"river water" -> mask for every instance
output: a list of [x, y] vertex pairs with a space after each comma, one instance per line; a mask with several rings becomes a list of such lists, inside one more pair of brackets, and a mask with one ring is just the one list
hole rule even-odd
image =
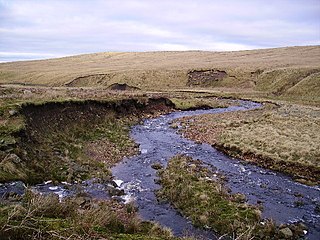
[[244, 164], [238, 160], [229, 157], [207, 144], [199, 144], [184, 138], [174, 129], [170, 128], [170, 121], [186, 116], [234, 111], [239, 111], [262, 107], [257, 103], [246, 101], [240, 101], [240, 105], [216, 109], [175, 112], [152, 119], [147, 119], [143, 123], [132, 128], [131, 136], [140, 146], [141, 154], [125, 160], [113, 168], [112, 172], [116, 179], [123, 181], [120, 187], [125, 190], [127, 199], [134, 199], [139, 207], [139, 212], [143, 219], [157, 221], [162, 225], [171, 228], [176, 235], [180, 236], [189, 233], [211, 239], [215, 238], [213, 233], [206, 232], [194, 228], [188, 220], [184, 218], [168, 204], [158, 203], [154, 191], [160, 187], [154, 182], [157, 178], [156, 170], [152, 169], [151, 165], [158, 162], [165, 166], [170, 158], [178, 154], [185, 154], [214, 166], [228, 178], [227, 184], [233, 193], [244, 193], [247, 197], [249, 203], [256, 204], [258, 200], [263, 206], [263, 217], [273, 219], [278, 223], [287, 223], [302, 222], [309, 227], [307, 238], [312, 239], [320, 239], [320, 214], [315, 212], [316, 205], [320, 203], [320, 188], [307, 186], [294, 182], [287, 176], [249, 164]]
[[[286, 223], [303, 222], [308, 228], [307, 238], [313, 240], [320, 240], [320, 213], [315, 211], [316, 206], [320, 207], [320, 186], [310, 187], [294, 182], [287, 176], [233, 159], [218, 151], [207, 144], [198, 144], [183, 137], [170, 127], [171, 121], [178, 118], [203, 114], [247, 110], [261, 107], [261, 104], [248, 101], [239, 101], [239, 105], [226, 108], [175, 112], [152, 119], [145, 120], [143, 124], [134, 126], [131, 131], [131, 136], [140, 146], [141, 154], [126, 159], [112, 168], [112, 172], [115, 177], [115, 182], [126, 194], [122, 197], [124, 201], [135, 201], [141, 216], [144, 220], [150, 220], [158, 222], [163, 226], [171, 228], [174, 234], [178, 236], [190, 235], [200, 237], [204, 239], [217, 239], [214, 233], [193, 227], [190, 221], [179, 214], [170, 204], [158, 202], [154, 193], [160, 186], [155, 183], [157, 176], [156, 171], [150, 166], [154, 163], [160, 163], [165, 166], [170, 158], [178, 154], [186, 154], [216, 168], [228, 178], [227, 185], [234, 193], [240, 192], [246, 195], [249, 203], [256, 204], [258, 200], [263, 206], [263, 218], [272, 218], [278, 223]], [[53, 192], [62, 197], [75, 194], [79, 187], [93, 197], [102, 199], [110, 197], [107, 193], [109, 187], [93, 179], [73, 186], [66, 183], [56, 186], [49, 182], [37, 185], [32, 188], [40, 192]], [[11, 190], [22, 194], [24, 190], [23, 183], [19, 182], [0, 184], [0, 195]]]

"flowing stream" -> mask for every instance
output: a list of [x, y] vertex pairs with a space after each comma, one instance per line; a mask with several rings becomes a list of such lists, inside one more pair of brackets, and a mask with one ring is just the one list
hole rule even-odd
[[113, 168], [112, 172], [116, 179], [120, 180], [120, 187], [124, 189], [126, 194], [126, 199], [135, 199], [142, 219], [158, 221], [161, 225], [171, 228], [178, 237], [188, 233], [207, 239], [215, 239], [214, 234], [207, 231], [200, 230], [193, 227], [188, 219], [183, 218], [179, 213], [168, 204], [158, 202], [154, 193], [160, 186], [155, 183], [155, 179], [157, 179], [156, 170], [152, 169], [151, 165], [158, 162], [165, 166], [170, 158], [178, 154], [185, 154], [214, 166], [228, 177], [227, 185], [233, 193], [240, 192], [246, 195], [249, 203], [256, 204], [259, 200], [263, 205], [263, 217], [272, 218], [278, 223], [287, 223], [302, 222], [309, 227], [307, 237], [311, 239], [320, 239], [320, 215], [314, 210], [320, 201], [320, 188], [307, 186], [294, 182], [287, 176], [249, 164], [244, 164], [238, 160], [229, 157], [207, 144], [198, 144], [184, 138], [174, 129], [170, 128], [171, 121], [181, 117], [212, 113], [218, 113], [259, 108], [260, 104], [248, 101], [240, 101], [240, 106], [233, 106], [226, 108], [176, 112], [153, 119], [146, 119], [142, 125], [138, 125], [132, 128], [131, 136], [140, 146], [141, 154], [124, 160]]
[[[228, 180], [227, 184], [233, 193], [244, 193], [247, 197], [249, 203], [256, 204], [259, 200], [263, 205], [263, 218], [272, 218], [278, 223], [288, 223], [303, 222], [308, 228], [307, 238], [313, 240], [320, 239], [320, 186], [310, 187], [294, 182], [287, 176], [233, 159], [218, 151], [207, 144], [198, 144], [183, 137], [170, 127], [171, 121], [181, 117], [212, 113], [218, 113], [259, 108], [261, 104], [248, 101], [239, 101], [239, 106], [206, 110], [184, 111], [167, 114], [154, 119], [147, 119], [140, 125], [134, 126], [131, 131], [131, 136], [140, 146], [140, 155], [125, 159], [111, 169], [115, 179], [114, 183], [125, 192], [122, 200], [127, 201], [135, 200], [141, 216], [144, 220], [150, 220], [158, 222], [163, 226], [171, 228], [174, 234], [178, 236], [189, 235], [201, 237], [201, 239], [217, 239], [214, 233], [193, 227], [190, 221], [181, 215], [167, 203], [158, 203], [154, 192], [161, 187], [154, 182], [158, 177], [155, 170], [150, 166], [154, 163], [160, 163], [165, 166], [170, 158], [178, 154], [185, 154], [202, 161], [207, 164], [215, 167], [226, 176]], [[102, 199], [109, 198], [108, 191], [109, 186], [93, 179], [76, 185], [71, 185], [64, 183], [55, 187], [50, 181], [32, 187], [42, 193], [53, 192], [62, 197], [74, 194], [79, 187], [93, 197]], [[0, 184], [0, 196], [6, 192], [15, 192], [22, 194], [24, 190], [23, 182]]]

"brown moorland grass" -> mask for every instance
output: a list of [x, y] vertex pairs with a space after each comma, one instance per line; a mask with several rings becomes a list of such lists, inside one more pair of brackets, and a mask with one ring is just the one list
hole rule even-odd
[[282, 104], [279, 108], [268, 104], [263, 109], [241, 112], [217, 114], [211, 114], [193, 117], [188, 117], [177, 120], [183, 127], [182, 131], [185, 137], [201, 142], [206, 142], [229, 154], [271, 169], [286, 173], [293, 176], [300, 181], [319, 184], [320, 174], [320, 112], [319, 108], [313, 107], [304, 107], [297, 105]]
[[168, 90], [184, 88], [195, 89], [203, 86], [188, 85], [188, 73], [193, 70], [203, 71], [212, 69], [225, 73], [223, 79], [215, 79], [209, 83], [204, 83], [205, 89], [226, 88], [232, 88], [236, 91], [258, 92], [271, 98], [307, 102], [319, 103], [319, 93], [320, 52], [320, 46], [308, 46], [306, 47], [292, 47], [244, 51], [224, 52], [189, 51], [183, 52], [147, 52], [99, 53], [45, 60], [2, 63], [0, 65], [0, 84], [22, 84], [44, 86], [85, 86], [98, 87], [109, 86], [115, 83], [125, 83], [146, 90]]
[[155, 223], [142, 221], [139, 217], [136, 211], [136, 207], [131, 203], [127, 204], [121, 204], [113, 200], [100, 201], [91, 199], [82, 204], [83, 200], [79, 197], [68, 197], [59, 202], [59, 198], [56, 194], [45, 195], [41, 195], [28, 190], [20, 203], [10, 202], [0, 204], [0, 235], [2, 240], [43, 239], [72, 239], [77, 240], [84, 239], [121, 239], [126, 240], [139, 239], [144, 240], [151, 239], [155, 240], [166, 239], [180, 239], [174, 238], [170, 230], [162, 227]]

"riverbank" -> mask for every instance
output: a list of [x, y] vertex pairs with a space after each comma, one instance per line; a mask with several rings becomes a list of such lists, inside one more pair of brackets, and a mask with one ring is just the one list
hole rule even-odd
[[[138, 153], [134, 142], [129, 137], [129, 126], [137, 122], [148, 115], [170, 112], [174, 105], [168, 100], [163, 98], [107, 100], [103, 101], [91, 100], [82, 100], [51, 101], [40, 103], [22, 103], [18, 108], [3, 112], [3, 117], [12, 114], [3, 128], [4, 139], [8, 139], [12, 141], [3, 141], [1, 155], [4, 159], [0, 166], [0, 181], [21, 180], [30, 183], [38, 183], [46, 180], [74, 182], [96, 177], [103, 179], [112, 178], [108, 170], [111, 166], [126, 156]], [[20, 127], [14, 128], [10, 124], [17, 121], [21, 123]]]
[[182, 125], [181, 133], [188, 138], [198, 142], [205, 142], [230, 155], [260, 166], [287, 174], [293, 177], [298, 181], [307, 184], [319, 184], [320, 174], [320, 130], [319, 126], [320, 118], [320, 108], [297, 105], [283, 104], [278, 105], [266, 103], [262, 109], [247, 111], [217, 114], [209, 114], [192, 117], [186, 117], [175, 121], [174, 127], [178, 124]]

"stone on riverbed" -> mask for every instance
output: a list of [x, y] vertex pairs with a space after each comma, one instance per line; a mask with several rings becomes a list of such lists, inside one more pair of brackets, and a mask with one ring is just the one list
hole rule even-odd
[[280, 236], [286, 238], [284, 239], [289, 239], [294, 236], [293, 235], [293, 234], [290, 228], [288, 227], [284, 227], [286, 228], [283, 228], [279, 230]]

